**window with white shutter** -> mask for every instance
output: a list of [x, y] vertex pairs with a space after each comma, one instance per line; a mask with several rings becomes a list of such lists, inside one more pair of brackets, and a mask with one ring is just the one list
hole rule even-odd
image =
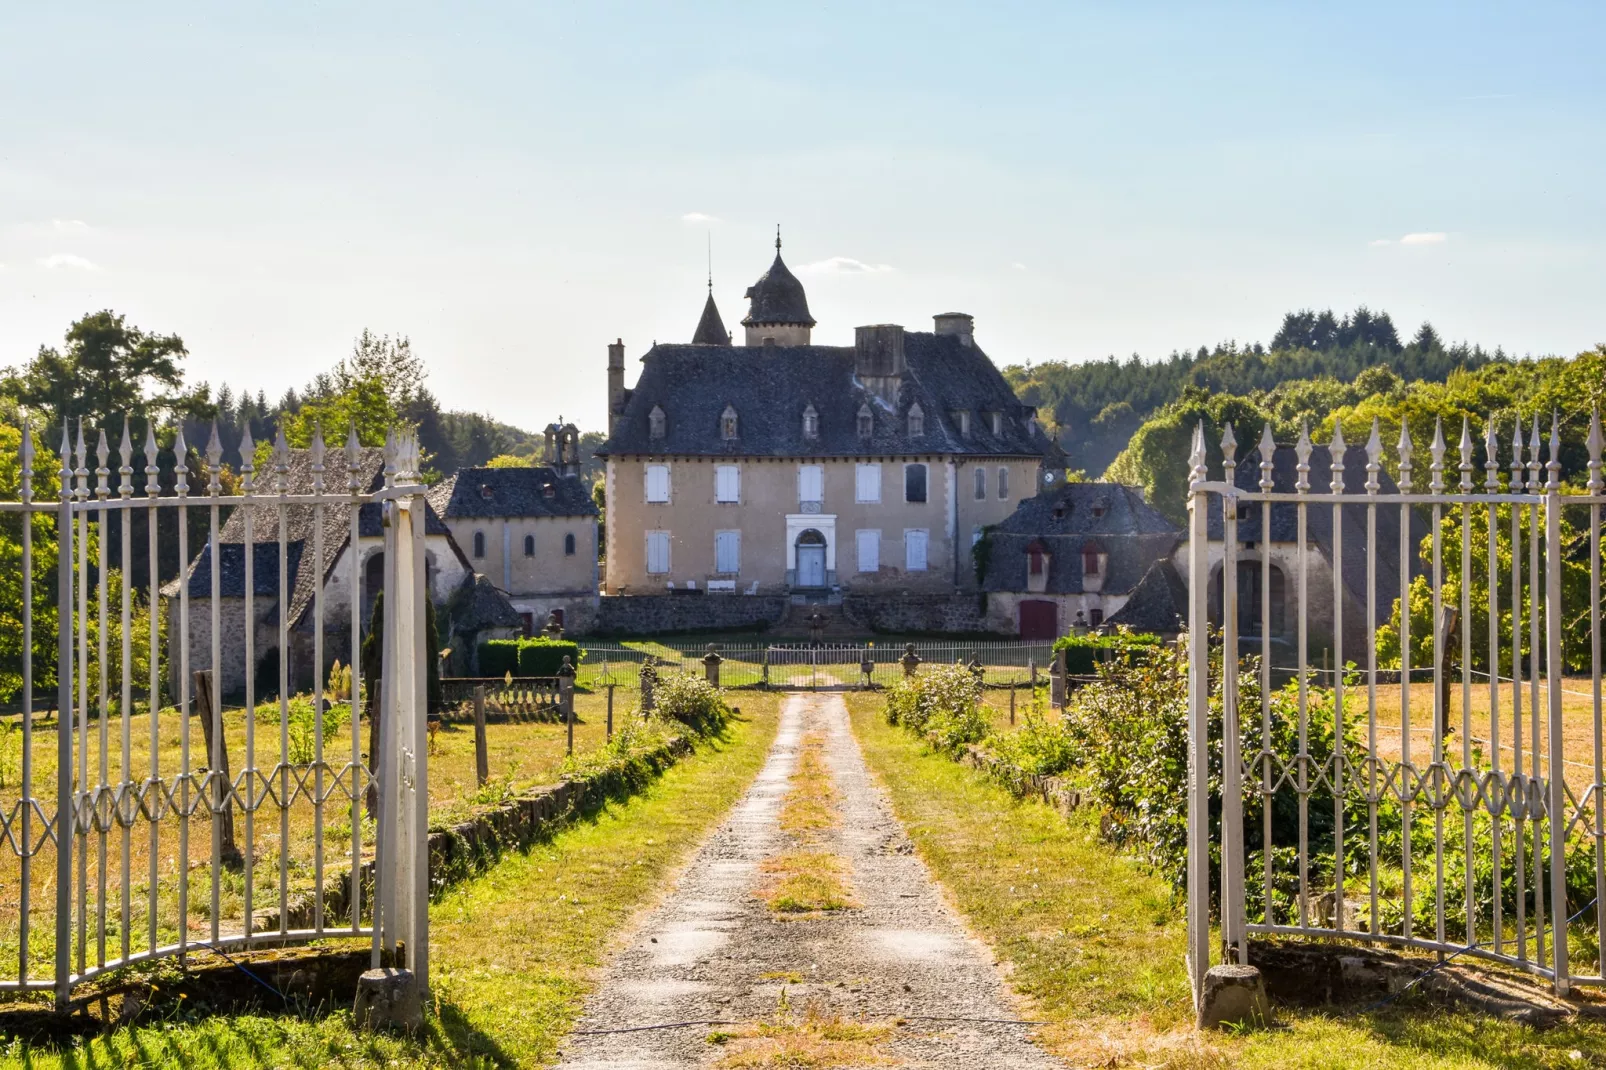
[[925, 571], [928, 566], [928, 545], [929, 533], [927, 529], [905, 529], [905, 537], [906, 571]]
[[987, 481], [985, 468], [979, 467], [974, 470], [974, 498], [977, 500], [982, 500], [986, 498], [986, 487]]
[[668, 503], [670, 499], [670, 474], [668, 465], [655, 464], [646, 466], [646, 499], [648, 503]]
[[720, 465], [715, 468], [716, 484], [716, 501], [720, 503], [737, 503], [740, 499], [740, 468], [735, 465]]
[[715, 532], [715, 571], [722, 574], [734, 574], [740, 572], [740, 531], [733, 530]]
[[857, 570], [861, 573], [871, 573], [879, 571], [880, 530], [857, 530], [856, 535]]
[[857, 464], [856, 473], [856, 501], [860, 503], [878, 503], [881, 499], [881, 465], [876, 463]]
[[999, 499], [1007, 499], [1009, 495], [1009, 468], [1000, 466], [997, 473], [997, 495]]
[[798, 466], [798, 497], [800, 502], [813, 503], [819, 503], [823, 501], [823, 466], [807, 464]]
[[670, 533], [666, 531], [647, 531], [646, 536], [646, 553], [647, 573], [652, 574], [667, 574], [670, 570]]

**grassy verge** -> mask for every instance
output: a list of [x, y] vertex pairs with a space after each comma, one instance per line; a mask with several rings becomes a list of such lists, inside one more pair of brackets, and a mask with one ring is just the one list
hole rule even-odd
[[542, 1066], [551, 1062], [614, 938], [749, 784], [774, 738], [779, 696], [742, 696], [742, 715], [720, 739], [706, 742], [639, 795], [614, 804], [526, 852], [508, 855], [496, 867], [448, 892], [431, 910], [435, 1006], [424, 1034], [414, 1039], [357, 1034], [346, 1009], [324, 1015], [248, 1014], [201, 1019], [176, 1010], [167, 1018], [121, 1029], [63, 1051], [26, 1050], [18, 1043], [0, 1051], [0, 1066], [56, 1067], [157, 1066], [215, 1067]]
[[1606, 1027], [1574, 1023], [1542, 1030], [1480, 1016], [1447, 1012], [1417, 1001], [1369, 1013], [1280, 1011], [1275, 1028], [1238, 1034], [1196, 1034], [1191, 1027], [1191, 1004], [1182, 965], [1185, 923], [1168, 886], [1099, 840], [1096, 815], [1086, 812], [1067, 819], [1037, 802], [1020, 802], [976, 771], [933, 753], [921, 742], [884, 721], [878, 696], [849, 695], [854, 731], [918, 849], [976, 932], [992, 946], [1016, 990], [1031, 1002], [1033, 1015], [1049, 1023], [1041, 1040], [1076, 1066], [1477, 1068], [1606, 1066]]

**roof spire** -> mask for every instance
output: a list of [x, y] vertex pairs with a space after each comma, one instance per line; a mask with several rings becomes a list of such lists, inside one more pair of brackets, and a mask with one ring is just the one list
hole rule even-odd
[[712, 291], [711, 241], [711, 230], [707, 235], [707, 254], [708, 268], [707, 287], [709, 296], [711, 297]]
[[780, 226], [781, 225], [777, 224], [777, 231], [775, 245], [778, 256], [782, 246]]

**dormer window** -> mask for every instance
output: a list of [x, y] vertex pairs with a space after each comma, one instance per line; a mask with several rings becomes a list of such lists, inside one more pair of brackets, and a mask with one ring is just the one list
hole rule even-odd
[[666, 433], [666, 415], [660, 406], [655, 405], [650, 412], [648, 417], [650, 437], [655, 440], [660, 440], [664, 438]]
[[555, 498], [555, 486], [552, 482], [547, 482], [542, 484], [542, 497], [549, 500]]
[[722, 438], [726, 441], [734, 441], [738, 436], [738, 417], [735, 409], [731, 406], [727, 405], [721, 417], [721, 430]]
[[912, 437], [919, 437], [924, 435], [924, 413], [917, 401], [910, 406], [907, 415], [908, 434]]
[[802, 431], [804, 439], [813, 440], [819, 437], [819, 421], [817, 412], [812, 405], [808, 405], [803, 412], [802, 423]]
[[857, 419], [858, 433], [861, 438], [868, 439], [873, 435], [874, 426], [873, 413], [867, 402], [859, 408]]
[[1083, 545], [1081, 552], [1082, 560], [1082, 570], [1084, 578], [1099, 578], [1102, 574], [1102, 565], [1104, 554], [1101, 548], [1097, 543], [1090, 541]]
[[1103, 517], [1107, 510], [1107, 501], [1103, 499], [1098, 499], [1092, 504], [1091, 509], [1092, 516], [1097, 519]]
[[480, 497], [484, 500], [492, 500], [494, 496], [492, 488], [488, 485], [482, 484], [479, 488]]
[[1003, 413], [995, 411], [990, 414], [991, 430], [992, 434], [996, 437], [1002, 436], [1003, 430]]
[[955, 410], [951, 415], [953, 421], [962, 437], [968, 437], [970, 433], [970, 414], [968, 410]]

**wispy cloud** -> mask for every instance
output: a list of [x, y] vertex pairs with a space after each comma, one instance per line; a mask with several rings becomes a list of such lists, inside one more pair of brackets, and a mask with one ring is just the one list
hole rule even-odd
[[85, 221], [77, 219], [54, 219], [51, 226], [57, 233], [86, 233], [93, 229]]
[[716, 223], [720, 221], [716, 216], [701, 212], [694, 211], [683, 214], [681, 217], [682, 222], [689, 224], [707, 224]]
[[74, 254], [58, 253], [39, 259], [38, 264], [48, 269], [63, 269], [87, 271], [100, 271], [100, 266], [83, 257]]
[[802, 265], [799, 270], [810, 273], [819, 274], [831, 273], [844, 274], [880, 273], [893, 271], [892, 265], [867, 263], [848, 257], [837, 256]]
[[1405, 235], [1398, 239], [1377, 239], [1370, 242], [1372, 246], [1406, 245], [1410, 246], [1443, 244], [1448, 241], [1448, 234], [1444, 232], [1413, 232]]
[[1024, 272], [1029, 271], [1029, 268], [1023, 262], [1015, 261], [1010, 265], [1013, 270]]

